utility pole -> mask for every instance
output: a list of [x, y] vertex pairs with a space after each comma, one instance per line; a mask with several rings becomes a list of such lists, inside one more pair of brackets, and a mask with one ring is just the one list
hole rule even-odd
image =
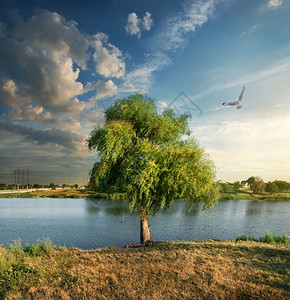
[[18, 167], [17, 178], [17, 190], [19, 190], [19, 180], [20, 170]]
[[27, 192], [29, 188], [29, 173], [30, 175], [29, 166], [27, 169]]
[[[23, 190], [25, 187], [25, 182], [26, 184], [27, 191], [29, 188], [29, 175], [33, 173], [30, 170], [28, 166], [27, 170], [22, 169], [21, 171], [19, 167], [17, 170], [14, 170], [14, 175], [15, 187], [18, 191], [20, 187], [20, 184]], [[22, 185], [21, 183], [22, 181]]]
[[24, 170], [22, 170], [22, 186], [21, 186], [23, 190], [24, 186]]

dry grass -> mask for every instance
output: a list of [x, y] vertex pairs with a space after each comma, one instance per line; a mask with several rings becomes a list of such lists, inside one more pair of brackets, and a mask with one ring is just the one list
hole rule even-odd
[[[17, 280], [1, 290], [3, 283], [0, 272], [0, 293], [2, 290], [2, 299], [272, 299], [290, 299], [289, 284], [289, 268], [290, 250], [289, 245], [271, 245], [255, 242], [207, 241], [190, 243], [159, 242], [150, 247], [138, 248], [110, 248], [101, 250], [85, 251], [74, 248], [70, 249], [63, 248], [54, 249], [43, 255], [35, 257], [24, 256], [21, 264], [16, 266]], [[2, 249], [2, 256], [10, 254], [8, 250]], [[20, 268], [26, 271], [21, 274]]]

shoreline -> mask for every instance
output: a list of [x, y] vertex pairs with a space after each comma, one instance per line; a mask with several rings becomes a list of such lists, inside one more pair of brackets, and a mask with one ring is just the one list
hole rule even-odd
[[[20, 190], [22, 191], [15, 190], [7, 191], [0, 191], [0, 198], [80, 198], [101, 199], [122, 200], [126, 199], [124, 193], [116, 193], [110, 194], [104, 193], [100, 193], [83, 189], [73, 189], [59, 188], [55, 189], [41, 188], [40, 189]], [[219, 201], [224, 200], [247, 200], [278, 201], [290, 201], [290, 191], [283, 192], [275, 194], [265, 194], [267, 193], [260, 194], [246, 193], [242, 191], [240, 193], [239, 191], [235, 193], [220, 193]]]

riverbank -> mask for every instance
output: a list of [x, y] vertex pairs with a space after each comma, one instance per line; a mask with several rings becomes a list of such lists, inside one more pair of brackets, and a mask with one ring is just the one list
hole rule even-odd
[[[81, 198], [104, 199], [125, 199], [125, 194], [121, 193], [108, 194], [106, 193], [99, 193], [91, 191], [85, 189], [71, 188], [59, 188], [57, 189], [36, 189], [32, 191], [26, 191], [24, 190], [20, 192], [12, 191], [9, 193], [6, 191], [2, 193], [0, 192], [0, 198]], [[274, 194], [265, 193], [261, 194], [255, 194], [251, 192], [243, 190], [238, 191], [233, 193], [220, 193], [220, 200], [256, 200], [279, 201], [290, 201], [290, 191], [283, 192]]]
[[0, 299], [7, 299], [176, 299], [289, 299], [289, 274], [290, 251], [289, 244], [284, 245], [242, 241], [204, 241], [187, 243], [183, 242], [158, 242], [148, 247], [130, 248], [109, 248], [98, 250], [85, 251], [75, 248], [55, 248], [49, 243], [31, 247], [25, 252], [17, 243], [9, 250], [0, 247]]
[[86, 190], [87, 189], [69, 188], [58, 188], [56, 189], [39, 189], [27, 190], [23, 190], [19, 192], [14, 190], [15, 191], [7, 191], [0, 192], [0, 198], [83, 198], [90, 197], [88, 196], [94, 194], [94, 192]]
[[238, 192], [221, 193], [220, 198], [220, 200], [257, 200], [276, 201], [290, 201], [290, 191], [280, 192], [281, 193], [270, 194], [265, 192], [261, 194], [255, 194], [251, 192], [241, 191], [236, 191]]

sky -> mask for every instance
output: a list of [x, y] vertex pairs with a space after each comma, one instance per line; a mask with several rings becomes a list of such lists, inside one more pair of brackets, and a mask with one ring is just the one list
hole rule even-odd
[[[0, 182], [14, 183], [16, 174], [28, 177], [29, 183], [86, 184], [92, 167], [97, 158], [97, 153], [88, 151], [86, 140], [94, 127], [103, 124], [105, 110], [114, 103], [115, 99], [137, 93], [142, 93], [154, 99], [160, 112], [167, 107], [173, 107], [177, 113], [191, 113], [190, 129], [200, 145], [215, 163], [217, 179], [231, 182], [245, 180], [251, 176], [260, 176], [265, 182], [277, 179], [290, 181], [290, 4], [289, 0], [174, 0], [163, 1], [141, 0], [73, 1], [45, 0], [0, 0]], [[222, 106], [223, 101], [236, 100], [244, 86], [243, 108]]]

